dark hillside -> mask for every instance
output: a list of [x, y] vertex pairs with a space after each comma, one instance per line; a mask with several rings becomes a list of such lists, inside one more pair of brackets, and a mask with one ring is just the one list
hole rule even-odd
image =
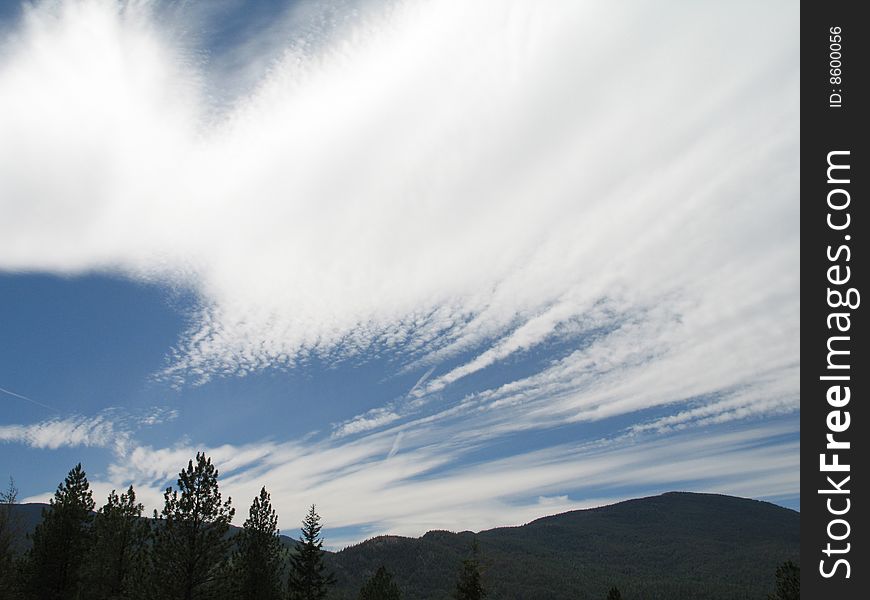
[[[485, 582], [491, 598], [546, 599], [604, 598], [612, 585], [619, 587], [625, 598], [764, 598], [771, 588], [776, 567], [787, 559], [798, 561], [799, 513], [769, 503], [720, 495], [685, 493], [670, 493], [659, 496], [633, 500], [595, 509], [575, 511], [539, 519], [523, 526], [489, 530], [478, 533]], [[448, 598], [460, 560], [466, 556], [474, 537], [472, 533], [429, 532], [421, 538], [380, 537], [346, 549], [329, 558], [342, 583], [339, 598], [353, 598], [365, 575], [372, 572], [382, 563], [395, 573], [407, 599]]]

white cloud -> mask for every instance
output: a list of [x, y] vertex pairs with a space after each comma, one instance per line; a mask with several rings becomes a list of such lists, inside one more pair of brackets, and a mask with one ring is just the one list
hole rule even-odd
[[[485, 344], [477, 358], [428, 383], [430, 390], [535, 346], [595, 310], [636, 311], [678, 298], [683, 326], [678, 344], [697, 347], [704, 336], [757, 312], [760, 321], [785, 327], [774, 336], [794, 335], [795, 310], [778, 306], [780, 298], [797, 294], [798, 11], [788, 5], [680, 5], [663, 12], [658, 4], [639, 2], [628, 8], [581, 2], [409, 2], [325, 27], [319, 45], [287, 42], [287, 54], [232, 111], [216, 119], [203, 85], [213, 73], [194, 58], [199, 50], [161, 33], [149, 4], [84, 0], [36, 5], [3, 47], [0, 57], [0, 195], [4, 217], [0, 230], [0, 269], [77, 273], [105, 270], [192, 286], [202, 299], [201, 311], [178, 345], [168, 375], [191, 381], [294, 363], [312, 352], [337, 357], [382, 344], [407, 350], [408, 360], [434, 361]], [[762, 345], [728, 339], [722, 331], [708, 345], [709, 361], [765, 362], [771, 355]], [[250, 60], [278, 49], [239, 49]], [[318, 28], [312, 25], [302, 37], [316, 39]]]
[[55, 449], [63, 447], [74, 447], [78, 446], [112, 448], [122, 452], [129, 441], [129, 433], [118, 429], [115, 422], [104, 413], [93, 417], [74, 416], [66, 418], [56, 418], [29, 425], [0, 425], [0, 442], [15, 443], [22, 443], [34, 448]]
[[139, 417], [138, 422], [142, 425], [149, 426], [160, 425], [177, 419], [180, 414], [179, 410], [163, 406], [155, 406], [146, 411], [143, 415]]
[[387, 408], [374, 408], [362, 415], [359, 415], [345, 422], [336, 425], [333, 433], [333, 437], [342, 437], [372, 430], [392, 423], [400, 419], [401, 415]]
[[58, 416], [31, 424], [10, 424], [0, 425], [0, 442], [24, 444], [33, 448], [46, 449], [55, 449], [67, 447], [89, 447], [106, 448], [121, 456], [125, 455], [134, 443], [134, 434], [142, 427], [156, 426], [173, 420], [178, 417], [180, 411], [166, 407], [155, 407], [139, 412], [115, 407], [105, 409], [93, 416], [76, 415]]

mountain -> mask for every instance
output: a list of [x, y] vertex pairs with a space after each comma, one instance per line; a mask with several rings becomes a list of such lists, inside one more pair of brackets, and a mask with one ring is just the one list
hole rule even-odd
[[484, 583], [490, 599], [544, 600], [605, 598], [612, 585], [619, 588], [624, 598], [669, 599], [764, 598], [772, 589], [776, 567], [786, 560], [799, 561], [799, 513], [769, 503], [720, 495], [674, 492], [593, 509], [574, 511], [543, 518], [519, 527], [498, 528], [478, 533], [433, 531], [417, 539], [389, 536], [377, 537], [330, 556], [329, 564], [339, 578], [335, 598], [354, 599], [363, 581], [382, 564], [393, 572], [406, 600], [449, 598], [461, 560], [467, 556], [476, 536]]
[[[610, 587], [617, 586], [625, 599], [764, 599], [772, 589], [776, 567], [786, 560], [799, 561], [799, 513], [765, 502], [721, 495], [673, 492], [592, 509], [574, 511], [538, 519], [525, 525], [472, 532], [431, 531], [419, 538], [380, 536], [327, 555], [327, 563], [338, 579], [330, 599], [355, 600], [364, 581], [382, 565], [393, 573], [405, 600], [442, 600], [450, 598], [461, 561], [469, 556], [473, 541], [477, 539], [482, 573], [489, 600], [519, 600], [604, 599]], [[32, 531], [41, 517], [42, 504], [15, 505], [23, 531]]]
[[42, 511], [50, 505], [39, 503], [27, 503], [25, 504], [16, 504], [8, 505], [11, 510], [9, 514], [10, 518], [10, 525], [14, 533], [13, 542], [13, 549], [19, 552], [26, 550], [30, 547], [30, 541], [27, 536], [33, 532], [42, 519]]

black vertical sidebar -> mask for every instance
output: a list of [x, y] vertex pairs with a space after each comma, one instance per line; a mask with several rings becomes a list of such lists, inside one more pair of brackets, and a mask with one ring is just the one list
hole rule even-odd
[[870, 225], [868, 186], [867, 119], [864, 113], [869, 110], [866, 82], [870, 68], [867, 58], [870, 24], [858, 14], [862, 3], [813, 1], [801, 5], [801, 389], [801, 586], [804, 599], [857, 599], [870, 597], [870, 565], [866, 547], [870, 542], [866, 528], [869, 497], [858, 490], [867, 490], [870, 480], [865, 464], [870, 448], [870, 414], [865, 405], [870, 399], [870, 363], [859, 350], [868, 346], [867, 312], [870, 308], [870, 290], [864, 286], [870, 266], [867, 250]]

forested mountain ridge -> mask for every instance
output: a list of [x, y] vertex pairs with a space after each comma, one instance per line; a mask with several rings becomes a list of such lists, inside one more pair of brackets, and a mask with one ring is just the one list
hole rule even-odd
[[478, 540], [483, 581], [490, 599], [550, 599], [605, 598], [610, 587], [617, 586], [625, 598], [766, 598], [773, 588], [773, 573], [784, 560], [799, 561], [799, 513], [770, 503], [721, 495], [673, 492], [657, 496], [626, 501], [612, 505], [544, 517], [521, 526], [498, 528], [478, 533], [433, 531], [417, 539], [389, 536], [374, 538], [328, 557], [328, 562], [340, 577], [336, 598], [352, 598], [361, 581], [383, 563], [394, 575], [406, 599], [442, 599], [450, 596], [458, 562], [467, 555], [473, 539]]
[[[552, 599], [605, 598], [610, 587], [618, 586], [623, 598], [698, 598], [765, 598], [772, 589], [776, 567], [788, 559], [797, 562], [799, 551], [799, 513], [769, 503], [721, 495], [673, 492], [592, 509], [575, 511], [541, 518], [524, 525], [473, 532], [431, 531], [419, 538], [380, 536], [325, 556], [326, 565], [337, 576], [328, 598], [356, 600], [361, 586], [383, 565], [392, 573], [404, 599], [449, 599], [455, 585], [457, 569], [477, 539], [483, 582], [489, 599]], [[32, 531], [40, 520], [43, 504], [15, 505], [15, 512], [21, 515], [22, 530]], [[296, 530], [283, 529], [295, 536]], [[285, 544], [292, 541], [281, 535]]]

